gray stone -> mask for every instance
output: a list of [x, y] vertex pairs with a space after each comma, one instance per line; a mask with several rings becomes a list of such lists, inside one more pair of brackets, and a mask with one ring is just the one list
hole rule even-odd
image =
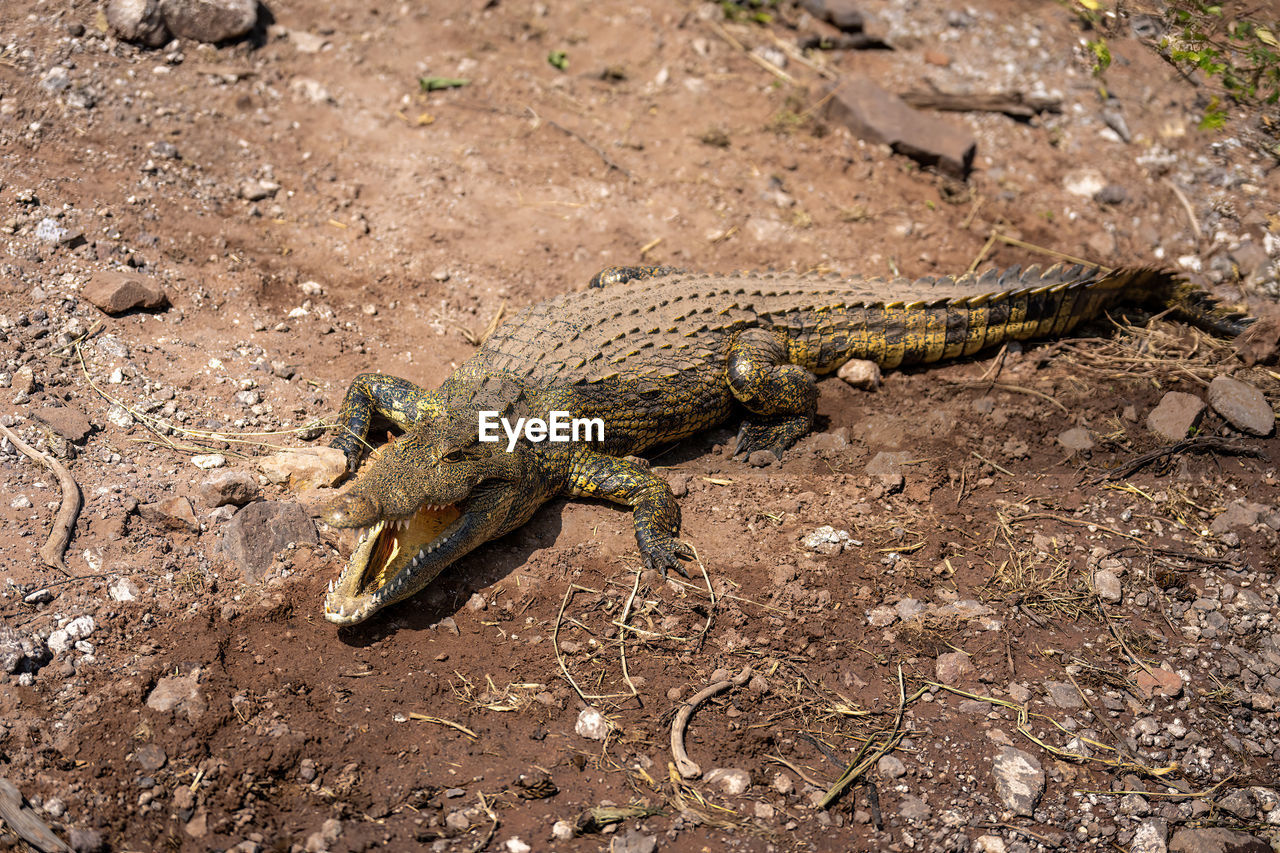
[[274, 558], [290, 544], [316, 544], [318, 540], [314, 523], [302, 508], [294, 503], [264, 501], [249, 504], [238, 512], [227, 524], [219, 549], [229, 560], [238, 566], [250, 582], [256, 581], [271, 564]]
[[105, 313], [112, 316], [136, 309], [152, 310], [162, 308], [168, 304], [168, 298], [160, 287], [136, 274], [109, 270], [96, 273], [82, 289], [81, 295]]
[[175, 36], [208, 43], [218, 43], [238, 38], [248, 33], [257, 24], [258, 10], [257, 0], [160, 0], [160, 6], [166, 23]]
[[213, 508], [229, 505], [242, 506], [258, 498], [260, 493], [259, 485], [253, 475], [242, 469], [215, 470], [198, 488], [199, 495], [206, 506]]
[[1211, 382], [1208, 392], [1208, 404], [1226, 420], [1239, 430], [1260, 436], [1267, 436], [1273, 431], [1275, 423], [1275, 413], [1260, 390], [1252, 385], [1230, 377], [1218, 376]]
[[882, 755], [877, 764], [877, 770], [880, 776], [885, 779], [896, 779], [905, 775], [906, 771], [905, 765], [898, 757], [891, 754]]
[[85, 414], [76, 408], [69, 406], [50, 407], [46, 406], [34, 410], [32, 414], [40, 421], [67, 440], [78, 443], [83, 441], [93, 429], [93, 425]]
[[1084, 703], [1074, 685], [1064, 682], [1046, 681], [1044, 685], [1048, 695], [1049, 702], [1059, 708], [1067, 710], [1077, 709], [1083, 707]]
[[919, 797], [912, 795], [906, 795], [899, 802], [897, 809], [899, 816], [905, 820], [915, 822], [923, 822], [929, 820], [932, 815], [932, 808]]
[[748, 464], [753, 467], [763, 468], [778, 461], [778, 456], [771, 450], [765, 449], [751, 452], [748, 457]]
[[95, 829], [73, 828], [69, 830], [68, 837], [71, 849], [76, 853], [104, 853], [109, 849], [101, 832]]
[[816, 18], [829, 23], [845, 32], [862, 32], [864, 25], [864, 16], [858, 5], [850, 0], [802, 0], [801, 6]]
[[1059, 434], [1056, 439], [1058, 444], [1073, 454], [1091, 450], [1095, 445], [1087, 429], [1076, 427]]
[[657, 846], [657, 837], [653, 835], [647, 835], [635, 828], [631, 828], [614, 837], [609, 848], [612, 853], [655, 853]]
[[146, 743], [135, 749], [134, 760], [138, 763], [142, 770], [148, 774], [152, 774], [161, 769], [167, 761], [166, 751], [160, 745], [153, 743]]
[[938, 656], [935, 666], [935, 671], [938, 682], [950, 686], [958, 685], [973, 675], [975, 670], [968, 655], [962, 652], [948, 652]]
[[105, 13], [108, 25], [114, 34], [122, 40], [141, 44], [148, 47], [159, 48], [172, 38], [165, 24], [158, 0], [109, 0]]
[[1167, 853], [1168, 824], [1164, 818], [1149, 818], [1142, 821], [1135, 830], [1129, 853]]
[[914, 110], [899, 98], [882, 89], [867, 78], [859, 75], [849, 75], [829, 89], [825, 108], [828, 119], [846, 126], [858, 137], [874, 143], [889, 145], [896, 152], [956, 177], [965, 177], [970, 169], [976, 150], [976, 141], [968, 131], [928, 114]]
[[1107, 184], [1094, 194], [1094, 200], [1105, 205], [1117, 205], [1125, 202], [1128, 198], [1128, 192], [1124, 186], [1117, 184]]
[[997, 755], [993, 764], [992, 773], [995, 780], [997, 795], [1005, 807], [1018, 815], [1031, 817], [1045, 789], [1045, 775], [1039, 762], [1034, 756], [1013, 747], [1005, 747]]
[[1102, 600], [1110, 602], [1119, 602], [1122, 598], [1122, 587], [1120, 579], [1114, 571], [1102, 570], [1096, 573], [1094, 577], [1094, 589]]
[[1264, 505], [1243, 501], [1233, 501], [1214, 519], [1210, 526], [1212, 532], [1221, 535], [1236, 527], [1248, 527], [1257, 523], [1260, 517], [1268, 508]]
[[827, 524], [818, 528], [803, 538], [801, 543], [804, 548], [825, 555], [833, 555], [848, 547], [851, 538], [848, 531], [835, 529]]
[[1239, 819], [1246, 821], [1253, 819], [1257, 814], [1257, 808], [1249, 791], [1242, 789], [1235, 789], [1221, 797], [1215, 802], [1218, 807]]
[[1274, 853], [1271, 845], [1259, 838], [1247, 833], [1220, 828], [1180, 828], [1174, 834], [1168, 846], [1169, 853]]
[[1185, 439], [1189, 430], [1197, 424], [1205, 407], [1204, 401], [1193, 395], [1180, 392], [1168, 392], [1147, 416], [1147, 428], [1166, 440], [1175, 442]]
[[703, 778], [707, 784], [716, 786], [726, 794], [730, 796], [740, 796], [750, 788], [751, 782], [749, 773], [744, 770], [732, 768], [715, 768], [708, 771]]

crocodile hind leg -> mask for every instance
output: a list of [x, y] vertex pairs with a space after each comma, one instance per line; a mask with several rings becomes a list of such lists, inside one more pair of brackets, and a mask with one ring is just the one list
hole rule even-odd
[[744, 457], [757, 450], [770, 450], [779, 456], [812, 428], [817, 405], [818, 391], [814, 375], [803, 367], [788, 362], [787, 348], [780, 336], [766, 329], [752, 328], [740, 333], [729, 348], [727, 379], [731, 392], [753, 416], [744, 421], [740, 430], [735, 455]]
[[567, 489], [571, 496], [600, 498], [632, 507], [636, 538], [645, 567], [659, 571], [665, 576], [670, 568], [687, 577], [680, 561], [694, 558], [692, 549], [676, 537], [680, 526], [679, 506], [666, 481], [633, 461], [584, 449], [576, 452], [571, 467]]
[[344, 452], [349, 472], [356, 469], [368, 445], [365, 440], [375, 415], [407, 431], [423, 417], [435, 414], [438, 408], [433, 395], [408, 380], [376, 373], [365, 373], [357, 376], [349, 387], [338, 415], [338, 422], [331, 446]]

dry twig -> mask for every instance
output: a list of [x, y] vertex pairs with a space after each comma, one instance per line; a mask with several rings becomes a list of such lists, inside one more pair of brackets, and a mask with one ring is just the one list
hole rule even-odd
[[39, 550], [40, 557], [47, 566], [67, 572], [67, 568], [63, 557], [70, 541], [82, 503], [81, 493], [77, 483], [66, 468], [51, 455], [39, 451], [28, 445], [9, 428], [0, 425], [0, 430], [20, 452], [50, 469], [58, 479], [62, 495], [62, 500], [47, 541]]
[[713, 683], [697, 693], [682, 705], [672, 723], [671, 736], [671, 748], [676, 768], [681, 776], [686, 779], [699, 777], [702, 772], [700, 766], [689, 757], [684, 745], [685, 731], [692, 716], [700, 705], [710, 698], [735, 686], [741, 686], [749, 680], [752, 674], [752, 667], [748, 666], [741, 673], [729, 679]]

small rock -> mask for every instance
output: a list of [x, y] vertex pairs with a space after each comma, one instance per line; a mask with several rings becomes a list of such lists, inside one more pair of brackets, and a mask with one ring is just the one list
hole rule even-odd
[[552, 838], [562, 842], [571, 840], [574, 835], [574, 830], [572, 824], [563, 820], [558, 820], [553, 825], [551, 831]]
[[872, 627], [887, 627], [897, 621], [897, 613], [894, 608], [886, 606], [880, 606], [869, 611], [867, 617], [868, 624]]
[[1168, 835], [1168, 828], [1167, 821], [1162, 818], [1150, 818], [1141, 822], [1135, 830], [1129, 849], [1129, 853], [1168, 853], [1167, 839]]
[[997, 795], [1004, 806], [1018, 815], [1031, 817], [1044, 791], [1046, 778], [1040, 763], [1032, 756], [1014, 747], [1005, 747], [997, 755], [993, 764], [992, 773], [995, 780]]
[[108, 848], [103, 838], [102, 833], [94, 829], [72, 828], [68, 834], [71, 849], [76, 853], [105, 853]]
[[911, 108], [902, 100], [879, 87], [868, 78], [856, 75], [847, 75], [827, 92], [825, 111], [828, 118], [849, 128], [855, 135], [872, 143], [889, 145], [894, 151], [959, 178], [965, 177], [970, 169], [976, 150], [976, 140], [968, 131], [931, 115]]
[[906, 451], [896, 452], [882, 451], [877, 453], [867, 465], [865, 469], [867, 475], [880, 482], [886, 490], [891, 492], [901, 488], [904, 483], [904, 478], [901, 470], [903, 466], [911, 460], [913, 454]]
[[610, 726], [603, 714], [596, 708], [588, 706], [581, 711], [575, 725], [575, 731], [582, 737], [593, 740], [604, 740], [609, 734]]
[[[58, 94], [71, 87], [71, 80], [66, 69], [55, 66], [42, 75], [38, 83], [39, 87], [46, 92], [52, 94]], [[58, 238], [51, 239], [41, 234], [39, 226], [36, 232], [37, 237], [53, 242], [58, 242]], [[47, 222], [51, 222], [57, 227], [56, 220], [45, 219], [39, 224], [43, 226]]]
[[1004, 841], [1000, 836], [992, 835], [984, 835], [979, 837], [975, 840], [973, 849], [975, 853], [1006, 853], [1006, 846]]
[[206, 470], [220, 468], [226, 464], [226, 457], [221, 454], [194, 455], [190, 461], [198, 468]]
[[176, 496], [151, 504], [144, 504], [139, 507], [139, 513], [146, 520], [156, 522], [169, 529], [182, 530], [197, 532], [200, 526], [189, 500], [183, 496]]
[[134, 759], [146, 774], [153, 774], [164, 766], [167, 761], [166, 751], [160, 745], [153, 743], [147, 743], [140, 746], [134, 753]]
[[1104, 186], [1093, 196], [1094, 200], [1101, 204], [1108, 205], [1118, 205], [1123, 203], [1128, 200], [1128, 193], [1125, 187], [1121, 185], [1112, 183]]
[[845, 548], [851, 537], [848, 531], [835, 529], [827, 524], [818, 528], [803, 538], [801, 544], [807, 550], [826, 555], [832, 555], [838, 553]]
[[37, 388], [37, 384], [34, 377], [34, 372], [30, 365], [23, 365], [14, 372], [11, 382], [11, 389], [20, 395], [28, 395], [34, 392]]
[[45, 424], [56, 433], [69, 441], [80, 443], [92, 432], [93, 426], [86, 415], [78, 409], [71, 406], [59, 406], [57, 407], [42, 407], [34, 410], [33, 414], [35, 418]]
[[108, 587], [108, 594], [111, 600], [119, 602], [130, 602], [136, 600], [140, 593], [139, 586], [131, 579], [122, 577], [115, 580]]
[[881, 370], [878, 364], [874, 361], [859, 359], [852, 359], [844, 364], [839, 370], [837, 376], [842, 380], [853, 387], [865, 390], [874, 390], [880, 386], [882, 382]]
[[1180, 392], [1168, 392], [1147, 416], [1147, 428], [1164, 439], [1174, 442], [1185, 439], [1189, 430], [1198, 423], [1205, 407], [1204, 401], [1193, 395]]
[[81, 295], [105, 313], [112, 316], [136, 309], [153, 310], [168, 306], [168, 298], [160, 287], [148, 281], [137, 274], [114, 271], [102, 271], [94, 274], [90, 281], [82, 288]]
[[717, 786], [726, 794], [730, 796], [740, 796], [748, 790], [751, 783], [749, 774], [746, 770], [727, 768], [713, 768], [704, 774], [704, 781], [708, 784]]
[[1243, 789], [1234, 789], [1218, 799], [1215, 804], [1221, 809], [1241, 820], [1246, 821], [1252, 820], [1257, 814], [1257, 809], [1252, 797], [1248, 791]]
[[215, 508], [228, 505], [242, 506], [258, 498], [260, 494], [258, 482], [249, 472], [242, 469], [228, 469], [218, 471], [210, 476], [199, 485], [198, 492], [204, 504], [210, 508]]
[[1209, 405], [1226, 420], [1239, 430], [1260, 436], [1267, 436], [1273, 431], [1275, 423], [1275, 413], [1260, 390], [1245, 382], [1225, 376], [1220, 376], [1211, 381], [1208, 394]]
[[877, 764], [877, 770], [880, 776], [885, 779], [896, 779], [905, 775], [906, 771], [905, 765], [898, 757], [891, 754], [882, 755]]
[[279, 185], [272, 182], [251, 179], [243, 182], [239, 189], [240, 197], [250, 202], [260, 201], [274, 196], [279, 189]]
[[771, 787], [780, 794], [784, 796], [791, 794], [794, 790], [794, 783], [790, 776], [784, 773], [778, 772], [771, 782]]
[[238, 38], [248, 33], [256, 25], [258, 15], [257, 0], [160, 0], [160, 7], [166, 23], [175, 36], [207, 43], [218, 43]]
[[1169, 853], [1274, 853], [1270, 844], [1259, 838], [1243, 832], [1220, 828], [1178, 828], [1168, 846]]
[[249, 582], [255, 582], [272, 563], [275, 557], [291, 544], [316, 544], [318, 540], [314, 523], [299, 504], [273, 501], [260, 501], [244, 506], [227, 524], [218, 550], [239, 567]]
[[1056, 439], [1058, 444], [1068, 451], [1074, 454], [1089, 451], [1095, 446], [1087, 428], [1075, 427], [1059, 434]]
[[1075, 687], [1071, 684], [1063, 682], [1048, 681], [1044, 683], [1048, 696], [1049, 702], [1056, 707], [1069, 710], [1082, 708], [1084, 703]]
[[864, 27], [864, 17], [858, 3], [851, 0], [802, 0], [801, 6], [816, 18], [829, 23], [845, 32], [861, 32]]
[[162, 713], [173, 711], [184, 712], [192, 722], [198, 719], [207, 709], [207, 703], [199, 687], [199, 679], [201, 671], [198, 667], [185, 676], [167, 676], [160, 679], [145, 701], [146, 705], [153, 710]]
[[1148, 672], [1144, 669], [1138, 672], [1133, 681], [1146, 699], [1157, 695], [1171, 697], [1179, 696], [1183, 688], [1182, 678], [1177, 673], [1161, 667], [1157, 667]]
[[171, 40], [171, 36], [165, 24], [158, 0], [110, 0], [107, 4], [105, 14], [108, 25], [112, 31], [120, 39], [153, 48], [161, 47]]
[[1089, 168], [1083, 168], [1068, 173], [1063, 180], [1063, 188], [1070, 194], [1086, 198], [1092, 198], [1103, 190], [1108, 184], [1097, 170]]
[[320, 52], [328, 42], [326, 37], [301, 30], [290, 30], [288, 34], [289, 39], [299, 53], [308, 54], [314, 54]]
[[950, 686], [955, 686], [970, 678], [976, 672], [968, 654], [961, 652], [948, 652], [938, 656], [935, 665], [935, 671], [938, 682]]
[[96, 628], [94, 617], [87, 615], [82, 615], [70, 621], [63, 627], [52, 632], [47, 641], [48, 648], [55, 656], [65, 652], [79, 641], [91, 635]]
[[277, 453], [259, 460], [259, 467], [270, 482], [283, 485], [295, 491], [307, 489], [332, 487], [347, 474], [347, 465], [345, 455], [339, 449], [327, 447], [293, 449]]
[[1248, 527], [1257, 523], [1260, 517], [1267, 509], [1265, 505], [1242, 501], [1233, 501], [1214, 519], [1210, 526], [1211, 531], [1220, 535], [1224, 534], [1236, 527]]
[[[507, 840], [503, 846], [508, 853], [531, 853], [532, 847], [528, 844], [522, 841], [519, 837], [514, 836]], [[617, 849], [615, 841], [615, 850]]]
[[1102, 600], [1109, 602], [1119, 602], [1122, 598], [1122, 587], [1120, 579], [1114, 571], [1106, 570], [1099, 570], [1094, 577], [1094, 589]]
[[467, 831], [470, 826], [470, 820], [463, 810], [456, 810], [449, 813], [445, 819], [445, 825], [451, 830], [457, 833], [461, 833]]
[[772, 450], [764, 449], [751, 452], [748, 456], [748, 465], [759, 468], [766, 467], [773, 463], [779, 461], [777, 456]]
[[920, 797], [912, 795], [906, 795], [899, 802], [897, 809], [899, 816], [908, 821], [917, 822], [927, 821], [932, 815], [932, 809]]

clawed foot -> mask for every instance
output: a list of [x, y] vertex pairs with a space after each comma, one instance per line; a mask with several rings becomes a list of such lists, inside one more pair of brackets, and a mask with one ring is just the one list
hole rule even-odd
[[734, 456], [744, 460], [753, 452], [760, 450], [770, 450], [779, 458], [801, 437], [809, 431], [812, 422], [804, 418], [792, 418], [781, 422], [760, 424], [744, 421], [739, 432]]
[[644, 568], [659, 571], [665, 580], [668, 570], [673, 569], [686, 579], [690, 577], [683, 566], [682, 560], [694, 560], [694, 554], [691, 547], [675, 537], [667, 537], [640, 544]]

